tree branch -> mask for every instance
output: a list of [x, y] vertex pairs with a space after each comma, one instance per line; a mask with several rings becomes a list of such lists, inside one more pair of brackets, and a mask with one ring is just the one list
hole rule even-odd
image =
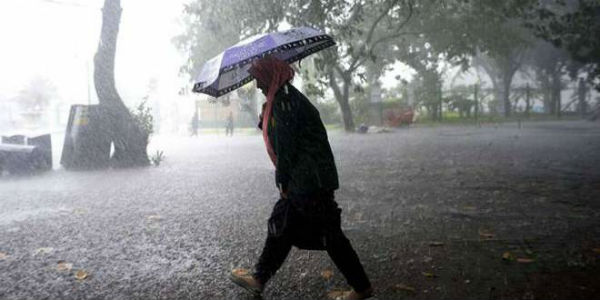
[[405, 20], [395, 28], [394, 32], [396, 32], [395, 34], [391, 34], [380, 38], [372, 44], [372, 45], [369, 50], [369, 54], [373, 54], [373, 50], [378, 44], [386, 41], [392, 39], [408, 34], [413, 34], [411, 33], [405, 32], [401, 33], [397, 31], [399, 31], [409, 22], [413, 15], [414, 10], [413, 7], [412, 1], [408, 0], [408, 5], [409, 13]]
[[361, 55], [365, 50], [367, 46], [371, 41], [373, 37], [375, 30], [378, 25], [389, 12], [400, 0], [393, 0], [389, 7], [382, 12], [371, 25], [367, 34], [365, 41], [362, 45], [358, 53], [350, 64], [348, 71], [353, 71], [360, 65], [356, 65], [360, 59]]

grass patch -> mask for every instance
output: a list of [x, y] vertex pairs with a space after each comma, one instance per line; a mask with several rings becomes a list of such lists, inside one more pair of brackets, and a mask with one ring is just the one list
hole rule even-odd
[[521, 121], [524, 122], [547, 121], [564, 121], [581, 120], [580, 116], [576, 114], [563, 114], [560, 118], [554, 115], [542, 114], [530, 114], [528, 117], [521, 113], [513, 115], [507, 118], [499, 115], [482, 115], [477, 118], [472, 117], [470, 118], [461, 118], [456, 112], [445, 112], [441, 121], [433, 120], [429, 118], [423, 118], [416, 121], [415, 124], [428, 126], [451, 125], [475, 125], [479, 123], [485, 124], [486, 123], [508, 123]]

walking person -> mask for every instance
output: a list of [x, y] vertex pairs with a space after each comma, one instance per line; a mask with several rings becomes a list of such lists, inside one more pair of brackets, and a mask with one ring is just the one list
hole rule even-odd
[[226, 136], [229, 135], [233, 136], [234, 125], [233, 122], [233, 117], [232, 112], [229, 112], [226, 122]]
[[256, 295], [260, 295], [267, 283], [284, 262], [292, 246], [310, 250], [326, 250], [333, 261], [353, 289], [344, 293], [343, 299], [366, 299], [372, 296], [372, 287], [355, 251], [341, 229], [340, 209], [334, 199], [334, 191], [339, 187], [337, 171], [325, 128], [316, 109], [303, 94], [289, 83], [294, 75], [292, 68], [285, 62], [272, 57], [266, 57], [255, 61], [249, 71], [257, 81], [257, 86], [267, 97], [259, 123], [268, 154], [276, 169], [276, 184], [280, 193], [280, 199], [275, 205], [268, 223], [268, 234], [262, 253], [253, 272], [243, 269], [233, 269], [230, 276], [232, 281]]
[[191, 136], [198, 136], [199, 122], [199, 120], [198, 107], [196, 106], [194, 114], [192, 118], [191, 125]]

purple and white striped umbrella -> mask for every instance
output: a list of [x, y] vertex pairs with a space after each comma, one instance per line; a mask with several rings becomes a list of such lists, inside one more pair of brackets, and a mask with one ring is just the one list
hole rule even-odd
[[274, 33], [257, 35], [244, 40], [224, 51], [204, 64], [194, 82], [193, 92], [209, 94], [214, 97], [218, 97], [237, 89], [254, 79], [248, 72], [252, 61], [267, 55], [272, 55], [289, 63], [297, 61], [311, 54], [335, 45], [335, 43], [331, 37], [317, 30], [307, 27], [300, 27]]

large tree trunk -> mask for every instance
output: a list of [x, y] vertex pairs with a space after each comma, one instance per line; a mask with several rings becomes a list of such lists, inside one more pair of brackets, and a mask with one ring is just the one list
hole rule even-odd
[[552, 83], [549, 75], [545, 71], [538, 70], [536, 72], [539, 84], [541, 90], [544, 113], [552, 115], [555, 111], [555, 107], [553, 104], [551, 89]]
[[527, 118], [529, 118], [530, 114], [531, 105], [531, 101], [530, 97], [531, 97], [530, 87], [529, 83], [527, 83], [526, 88], [525, 103], [526, 101], [525, 116]]
[[474, 97], [473, 95], [474, 101], [474, 116], [477, 121], [479, 117], [479, 106], [478, 91], [479, 87], [478, 84], [475, 84], [474, 87]]
[[562, 105], [561, 96], [562, 85], [560, 73], [555, 71], [552, 75], [551, 100], [552, 98], [553, 105], [555, 109], [556, 116], [560, 118], [561, 116]]
[[581, 78], [578, 83], [578, 95], [577, 93], [578, 99], [578, 113], [579, 111], [581, 118], [585, 117], [586, 113], [586, 108], [587, 104], [586, 103], [587, 89], [585, 81]]
[[383, 123], [383, 118], [382, 114], [383, 110], [382, 97], [382, 91], [381, 84], [379, 80], [383, 67], [375, 64], [370, 64], [367, 68], [367, 76], [369, 84], [369, 104], [368, 121], [369, 125], [381, 126]]
[[510, 88], [515, 74], [519, 68], [520, 62], [514, 60], [510, 57], [506, 57], [503, 59], [494, 59], [488, 58], [488, 60], [479, 58], [478, 63], [484, 70], [492, 81], [495, 92], [495, 97], [498, 102], [496, 109], [506, 117], [511, 116]]
[[115, 87], [114, 70], [117, 37], [119, 29], [121, 14], [120, 0], [105, 0], [102, 12], [103, 17], [100, 40], [94, 60], [94, 82], [100, 105], [107, 112], [105, 129], [110, 136], [114, 146], [114, 153], [111, 159], [111, 164], [116, 167], [122, 167], [141, 166], [149, 164], [146, 149], [148, 141], [148, 133], [144, 132], [134, 120], [129, 111], [122, 101]]
[[442, 121], [443, 119], [443, 93], [442, 88], [442, 84], [441, 80], [439, 84], [438, 97], [438, 102], [437, 106], [438, 112], [438, 121]]
[[354, 132], [355, 130], [355, 126], [353, 120], [352, 114], [348, 99], [348, 96], [345, 97], [341, 99], [337, 99], [341, 109], [344, 126], [345, 131], [348, 132]]
[[349, 103], [349, 92], [351, 84], [351, 78], [349, 75], [345, 77], [342, 73], [341, 76], [343, 81], [341, 90], [337, 82], [334, 71], [330, 68], [329, 75], [329, 81], [334, 93], [336, 100], [340, 106], [344, 128], [346, 132], [355, 132], [355, 126], [353, 120], [352, 112]]
[[509, 117], [511, 114], [510, 92], [510, 83], [504, 82], [503, 83], [503, 91], [502, 95], [503, 99], [502, 99], [504, 111], [504, 117]]
[[503, 100], [502, 98], [504, 109], [504, 117], [510, 117], [512, 108], [510, 100], [510, 90], [513, 78], [515, 72], [511, 70], [506, 70], [503, 72], [502, 85], [502, 94]]

